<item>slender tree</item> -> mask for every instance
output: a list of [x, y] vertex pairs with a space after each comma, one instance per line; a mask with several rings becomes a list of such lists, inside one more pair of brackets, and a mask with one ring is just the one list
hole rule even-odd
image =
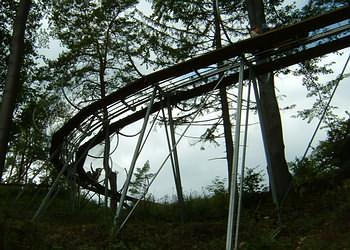
[[[221, 106], [222, 110], [222, 114], [224, 125], [225, 144], [226, 148], [226, 153], [227, 165], [228, 171], [229, 183], [231, 183], [232, 170], [233, 164], [233, 143], [232, 128], [229, 110], [229, 106], [226, 87], [222, 87], [219, 91]], [[213, 10], [215, 30], [214, 34], [215, 48], [218, 49], [222, 48], [221, 27], [221, 18], [219, 6], [219, 0], [213, 0]], [[222, 67], [222, 63], [218, 63], [218, 68]], [[222, 74], [219, 75], [222, 77]]]
[[[24, 39], [24, 49], [23, 62], [20, 69], [19, 78], [20, 84], [17, 90], [11, 128], [9, 135], [5, 167], [3, 175], [3, 181], [10, 182], [24, 182], [28, 181], [38, 174], [40, 169], [48, 169], [47, 161], [48, 155], [49, 139], [53, 124], [59, 126], [59, 117], [64, 117], [64, 106], [58, 97], [56, 92], [46, 88], [47, 82], [43, 73], [46, 72], [39, 67], [43, 63], [37, 49], [45, 45], [47, 40], [40, 28], [40, 22], [45, 11], [46, 3], [36, 0], [31, 5], [26, 24], [26, 29]], [[1, 61], [6, 63], [0, 64], [0, 92], [2, 96], [5, 85], [11, 48], [11, 38], [12, 32], [15, 22], [16, 11], [20, 1], [3, 0], [0, 6], [0, 41], [1, 45], [0, 56]]]
[[[104, 97], [109, 93], [123, 86], [128, 82], [139, 76], [131, 59], [131, 57], [137, 49], [132, 45], [138, 41], [136, 34], [138, 24], [130, 18], [134, 15], [133, 10], [138, 1], [134, 0], [112, 1], [104, 1], [100, 4], [95, 1], [89, 1], [81, 0], [77, 1], [69, 0], [52, 2], [52, 13], [50, 17], [52, 34], [55, 38], [60, 40], [64, 49], [57, 60], [50, 62], [50, 66], [53, 70], [52, 83], [55, 87], [63, 89], [67, 92], [66, 96], [74, 107], [78, 109], [96, 100]], [[111, 169], [109, 165], [110, 155], [109, 116], [107, 108], [105, 108], [102, 113], [101, 120], [105, 134], [103, 161], [103, 165], [105, 173], [106, 203], [107, 206], [107, 198], [108, 178], [112, 178]]]
[[[156, 37], [154, 46], [160, 48], [156, 54], [157, 58], [156, 62], [161, 66], [177, 61], [187, 59], [191, 57], [214, 49], [218, 49], [236, 40], [243, 35], [247, 35], [247, 29], [238, 25], [245, 18], [239, 10], [242, 10], [242, 5], [237, 1], [219, 1], [215, 0], [183, 2], [165, 1], [159, 1], [155, 0], [151, 2], [155, 13], [148, 19], [153, 20], [152, 27], [147, 31], [152, 37]], [[218, 95], [208, 106], [214, 107], [221, 106], [221, 118], [201, 137], [205, 140], [215, 140], [218, 124], [223, 120], [224, 128], [224, 134], [226, 149], [226, 153], [228, 176], [231, 178], [233, 153], [232, 124], [230, 117], [230, 105], [228, 101], [227, 92], [227, 88], [221, 88]], [[217, 67], [223, 66], [220, 62]], [[143, 16], [146, 21], [148, 17]], [[196, 107], [193, 103], [191, 106]]]
[[22, 0], [19, 4], [14, 25], [11, 46], [11, 53], [9, 58], [7, 78], [6, 84], [4, 90], [1, 106], [0, 113], [1, 120], [0, 121], [0, 184], [2, 181], [2, 175], [4, 171], [7, 151], [8, 147], [8, 140], [12, 121], [13, 113], [15, 106], [17, 91], [20, 85], [20, 69], [23, 62], [24, 46], [24, 35], [31, 2], [30, 0]]
[[[288, 191], [292, 180], [285, 157], [284, 150], [284, 145], [282, 127], [278, 104], [275, 92], [274, 79], [273, 72], [258, 76], [259, 90], [261, 103], [262, 115], [265, 131], [266, 149], [269, 155], [270, 162], [269, 162], [268, 167], [270, 180], [270, 184], [275, 195], [275, 202], [279, 205]], [[258, 34], [267, 30], [267, 27], [264, 10], [264, 6], [262, 0], [247, 0], [247, 6], [249, 19], [251, 30]], [[262, 60], [257, 56], [258, 61]]]

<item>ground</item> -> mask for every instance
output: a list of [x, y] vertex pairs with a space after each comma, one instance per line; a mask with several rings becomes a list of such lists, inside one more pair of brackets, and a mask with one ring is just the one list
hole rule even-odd
[[[186, 223], [179, 223], [177, 205], [169, 203], [157, 205], [150, 203], [144, 203], [117, 237], [110, 238], [110, 225], [112, 213], [93, 202], [80, 201], [80, 209], [72, 210], [68, 192], [63, 192], [59, 194], [44, 214], [38, 221], [32, 223], [31, 218], [45, 191], [31, 190], [22, 192], [17, 188], [0, 186], [0, 232], [0, 249], [8, 250], [17, 249], [79, 249], [83, 250], [102, 249], [175, 249], [225, 249], [227, 205], [227, 194], [218, 194], [213, 197], [193, 197], [186, 200], [187, 211]], [[278, 222], [276, 210], [269, 193], [254, 193], [245, 196], [240, 231], [240, 238], [239, 249], [350, 249], [350, 186], [346, 180], [334, 186], [323, 188], [311, 188], [301, 193], [299, 191], [291, 192], [282, 210], [282, 223]]]

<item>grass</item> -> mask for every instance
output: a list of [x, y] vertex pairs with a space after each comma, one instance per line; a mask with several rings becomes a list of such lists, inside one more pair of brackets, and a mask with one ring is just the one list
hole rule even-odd
[[[0, 192], [0, 249], [9, 250], [16, 249], [79, 249], [83, 250], [104, 249], [128, 249], [132, 250], [153, 249], [225, 249], [226, 225], [228, 205], [226, 193], [203, 197], [191, 196], [186, 198], [186, 223], [179, 222], [179, 208], [177, 204], [166, 202], [159, 204], [149, 202], [141, 204], [134, 215], [118, 237], [110, 241], [109, 234], [113, 214], [111, 210], [106, 210], [95, 203], [82, 200], [84, 208], [73, 211], [69, 202], [69, 193], [64, 191], [59, 194], [38, 222], [31, 222], [31, 218], [47, 190], [25, 190], [21, 196], [16, 199], [20, 190], [16, 188], [5, 188], [1, 186]], [[309, 192], [303, 192], [302, 196], [295, 193], [290, 195], [283, 209], [283, 228], [278, 224], [276, 212], [269, 193], [258, 193], [245, 196], [240, 231], [240, 249], [350, 249], [350, 187], [343, 182], [331, 189], [319, 191], [313, 189]]]

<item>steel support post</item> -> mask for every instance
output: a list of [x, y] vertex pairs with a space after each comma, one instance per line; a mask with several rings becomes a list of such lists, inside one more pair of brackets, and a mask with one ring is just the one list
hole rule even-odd
[[239, 230], [241, 213], [242, 205], [243, 188], [244, 178], [245, 163], [246, 157], [247, 144], [248, 130], [249, 116], [250, 102], [251, 82], [249, 80], [247, 99], [246, 115], [245, 120], [244, 136], [243, 143], [243, 149], [241, 167], [241, 176], [239, 192], [239, 196], [237, 214], [236, 226], [235, 237], [235, 242], [234, 249], [238, 249], [239, 235]]
[[[154, 175], [151, 180], [148, 184], [148, 186], [142, 195], [142, 196], [135, 204], [132, 208], [128, 215], [121, 224], [116, 234], [118, 234], [127, 222], [133, 212], [136, 208], [140, 201], [146, 194], [149, 188], [152, 184], [156, 178], [171, 155], [170, 152], [165, 158], [161, 165]], [[208, 100], [213, 94], [207, 94], [204, 101], [202, 103], [196, 112], [192, 119], [190, 123], [185, 129], [182, 133], [181, 135], [176, 142], [176, 146], [178, 144], [184, 136], [185, 134], [188, 130], [190, 126], [199, 113], [203, 108], [205, 104]], [[212, 91], [216, 90], [218, 86], [221, 82], [223, 78], [223, 75], [218, 81], [212, 90]], [[112, 228], [112, 233], [114, 233], [114, 231]], [[163, 115], [165, 117], [164, 112]]]
[[170, 138], [168, 130], [167, 126], [168, 127], [165, 114], [164, 109], [162, 109], [162, 113], [163, 117], [164, 126], [167, 142], [168, 147], [169, 151], [169, 157], [171, 161], [172, 170], [173, 170], [174, 177], [175, 179], [176, 172], [174, 167], [175, 165], [172, 153], [172, 148], [170, 140]]
[[240, 131], [241, 123], [242, 99], [243, 86], [244, 74], [244, 63], [242, 57], [240, 61], [239, 81], [238, 90], [237, 111], [236, 118], [235, 135], [234, 148], [234, 152], [231, 181], [230, 190], [229, 205], [228, 220], [227, 231], [226, 246], [226, 250], [232, 250], [234, 235], [234, 224], [236, 212], [236, 206], [237, 178], [237, 174], [239, 158]]
[[32, 221], [36, 221], [44, 210], [48, 207], [48, 203], [50, 202], [50, 197], [52, 197], [54, 192], [58, 185], [59, 181], [61, 177], [68, 168], [69, 166], [67, 162], [69, 162], [70, 159], [68, 159], [73, 157], [72, 153], [70, 153], [65, 162], [66, 162], [58, 173], [55, 180], [51, 186], [49, 190], [44, 198], [40, 204], [39, 208], [36, 211], [32, 219]]
[[45, 209], [46, 205], [49, 201], [49, 200], [57, 186], [58, 186], [59, 180], [63, 174], [67, 169], [68, 168], [68, 164], [66, 162], [65, 164], [58, 173], [54, 182], [50, 188], [48, 192], [41, 203], [39, 207], [32, 218], [32, 221], [36, 221], [43, 211]]
[[270, 182], [273, 199], [278, 209], [279, 209], [279, 206], [277, 196], [275, 190], [275, 183], [272, 175], [270, 172], [271, 166], [271, 162], [270, 153], [267, 146], [266, 135], [265, 121], [262, 114], [262, 110], [261, 106], [260, 97], [258, 90], [257, 83], [254, 75], [252, 78], [253, 88], [257, 106], [259, 121], [260, 121], [260, 125], [262, 137], [264, 148], [265, 155], [268, 166], [267, 168]]
[[113, 194], [110, 200], [111, 200], [111, 207], [112, 209], [116, 209], [117, 207], [117, 197], [116, 199], [117, 191], [117, 172], [112, 172], [114, 171], [110, 170], [110, 181], [111, 193]]
[[[108, 208], [108, 188], [110, 172], [111, 170], [109, 166], [110, 143], [109, 130], [109, 125], [110, 121], [108, 119], [108, 112], [106, 108], [104, 108], [103, 111], [103, 118], [102, 122], [105, 136], [104, 141], [103, 163], [103, 168], [105, 173], [104, 184], [104, 191], [105, 191], [104, 195], [105, 195], [104, 199], [105, 205], [104, 203], [105, 208]], [[106, 212], [107, 214], [107, 209]]]
[[185, 220], [185, 207], [182, 189], [181, 178], [179, 164], [177, 149], [175, 136], [175, 132], [174, 123], [172, 115], [172, 109], [169, 102], [168, 103], [168, 110], [169, 124], [171, 141], [172, 147], [171, 145], [170, 152], [172, 155], [173, 170], [175, 182], [177, 193], [178, 201], [181, 211], [181, 221], [184, 222]]
[[128, 189], [138, 157], [140, 153], [140, 149], [142, 144], [143, 138], [151, 112], [156, 94], [157, 90], [154, 86], [153, 92], [146, 112], [146, 113], [142, 127], [138, 140], [133, 156], [127, 176], [127, 178], [124, 185], [120, 199], [119, 206], [117, 207], [113, 222], [113, 228], [115, 228], [117, 221], [118, 218], [120, 217], [123, 206], [127, 193]]

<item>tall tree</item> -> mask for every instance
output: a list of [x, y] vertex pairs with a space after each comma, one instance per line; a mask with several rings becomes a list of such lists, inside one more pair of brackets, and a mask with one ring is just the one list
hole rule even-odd
[[[229, 106], [226, 87], [222, 87], [224, 88], [220, 88], [219, 92], [222, 111], [222, 115], [224, 124], [224, 131], [225, 139], [226, 153], [227, 165], [228, 171], [229, 183], [231, 183], [231, 179], [233, 168], [232, 170], [233, 164], [233, 143], [232, 128], [229, 109]], [[222, 48], [221, 27], [221, 18], [219, 6], [219, 0], [213, 0], [212, 4], [213, 6], [214, 23], [215, 27], [214, 36], [215, 48], [218, 49]], [[218, 68], [222, 67], [222, 63], [218, 63]], [[219, 76], [222, 77], [223, 73]]]
[[[233, 1], [193, 1], [189, 2], [152, 0], [154, 13], [149, 19], [153, 20], [153, 25], [148, 32], [153, 37], [151, 45], [159, 48], [155, 54], [159, 58], [158, 62], [162, 66], [200, 54], [207, 51], [211, 48], [217, 48], [230, 42], [245, 38], [248, 30], [255, 31], [259, 34], [265, 31], [270, 27], [274, 27], [296, 22], [310, 15], [307, 10], [312, 10], [313, 15], [345, 4], [343, 0], [331, 2], [321, 0], [317, 1], [311, 1], [301, 10], [296, 9], [294, 5], [285, 5], [282, 0], [266, 1], [265, 3], [261, 0]], [[281, 121], [277, 99], [275, 91], [273, 72], [259, 77], [259, 88], [261, 97], [263, 118], [266, 127], [267, 149], [271, 158], [271, 163], [268, 168], [269, 175], [272, 187], [276, 195], [275, 201], [278, 205], [283, 199], [291, 183], [291, 178], [285, 158], [283, 137]], [[312, 65], [313, 73], [327, 73], [328, 69]], [[228, 134], [225, 130], [226, 143], [228, 143]], [[219, 95], [224, 96], [223, 89]], [[226, 99], [221, 97], [221, 101]], [[228, 154], [227, 160], [230, 161]]]
[[[169, 37], [177, 36], [172, 40], [178, 42], [172, 46], [179, 50], [184, 48], [191, 53], [184, 54], [179, 51], [178, 56], [188, 56], [194, 53], [209, 51], [210, 47], [217, 49], [229, 43], [245, 37], [248, 33], [248, 23], [253, 21], [255, 26], [257, 21], [256, 17], [263, 22], [260, 26], [266, 26], [265, 15], [262, 4], [259, 12], [259, 2], [252, 3], [239, 1], [220, 1], [216, 0], [206, 1], [194, 1], [190, 3], [169, 1], [152, 1], [154, 10], [153, 19], [159, 22], [159, 26], [162, 31], [167, 33]], [[270, 88], [261, 94], [264, 101], [264, 108], [271, 107], [267, 112], [269, 124], [279, 132], [273, 135], [276, 139], [269, 143], [270, 147], [270, 151], [275, 154], [271, 157], [274, 159], [273, 164], [278, 170], [268, 172], [273, 175], [278, 175], [278, 189], [285, 193], [291, 179], [284, 156], [284, 149], [281, 124], [276, 96], [274, 92], [273, 75], [269, 74]], [[221, 105], [222, 115], [224, 122], [224, 130], [226, 149], [226, 154], [229, 177], [231, 172], [232, 162], [233, 148], [231, 126], [231, 122], [229, 118], [229, 113], [226, 89], [220, 89], [219, 93]], [[281, 5], [281, 1], [274, 1], [274, 5], [268, 4], [268, 17], [276, 20], [277, 12], [274, 7]], [[163, 48], [172, 47], [167, 43], [168, 39], [159, 38], [160, 41], [166, 44]], [[246, 13], [247, 6], [255, 12], [249, 11], [249, 18]], [[276, 120], [275, 124], [270, 123], [271, 115]], [[279, 201], [283, 195], [279, 193], [278, 197]], [[282, 182], [287, 187], [280, 187]], [[271, 181], [272, 183], [276, 182], [274, 177]], [[252, 15], [255, 20], [249, 20]], [[265, 97], [269, 97], [268, 101]], [[270, 129], [270, 133], [274, 130]]]
[[[275, 202], [279, 205], [288, 191], [292, 180], [285, 157], [284, 150], [284, 145], [282, 127], [278, 103], [276, 98], [273, 72], [258, 76], [259, 90], [260, 98], [261, 102], [262, 118], [264, 124], [266, 147], [269, 157], [268, 168], [269, 172], [270, 184], [275, 195]], [[247, 0], [247, 6], [249, 19], [251, 30], [257, 34], [262, 33], [267, 30], [267, 25], [265, 17], [264, 6], [262, 0]], [[257, 61], [261, 61], [263, 59], [256, 57]]]
[[[138, 40], [136, 29], [138, 25], [131, 18], [135, 5], [139, 2], [135, 0], [111, 1], [104, 1], [100, 4], [95, 1], [88, 1], [82, 0], [76, 1], [70, 0], [60, 1], [52, 1], [52, 13], [50, 17], [52, 35], [61, 42], [64, 49], [58, 59], [50, 62], [50, 66], [53, 70], [52, 80], [52, 85], [58, 88], [66, 89], [69, 101], [75, 108], [79, 109], [87, 104], [104, 97], [109, 93], [123, 86], [128, 82], [139, 76], [131, 58], [137, 49], [133, 46]], [[110, 150], [109, 121], [109, 115], [106, 107], [100, 117], [105, 133], [104, 150], [102, 163], [105, 171], [105, 180], [106, 196], [107, 198], [108, 178], [111, 178], [111, 167], [109, 166]]]
[[19, 4], [14, 25], [11, 46], [11, 53], [9, 58], [7, 78], [2, 100], [0, 112], [0, 118], [1, 116], [0, 125], [0, 184], [2, 181], [2, 176], [4, 171], [6, 158], [6, 154], [8, 147], [8, 141], [16, 99], [17, 93], [20, 83], [20, 69], [22, 65], [23, 61], [24, 47], [24, 35], [28, 16], [31, 3], [31, 0], [22, 0]]
[[[222, 1], [214, 0], [185, 2], [177, 1], [164, 1], [152, 0], [152, 4], [154, 12], [150, 18], [143, 16], [145, 20], [151, 19], [153, 26], [147, 31], [152, 37], [156, 37], [151, 41], [158, 41], [153, 44], [157, 52], [155, 61], [162, 66], [190, 58], [194, 56], [214, 49], [218, 49], [227, 44], [237, 40], [237, 38], [248, 34], [245, 28], [238, 25], [245, 18], [242, 14], [242, 5], [237, 1]], [[218, 124], [223, 121], [224, 127], [224, 134], [226, 149], [226, 153], [228, 176], [231, 178], [233, 153], [232, 124], [230, 117], [230, 105], [228, 101], [227, 92], [227, 88], [220, 88], [218, 97], [215, 97], [207, 107], [214, 107], [221, 106], [221, 118], [201, 137], [205, 140], [211, 140], [216, 138], [215, 131], [217, 131]], [[217, 68], [221, 67], [223, 63], [218, 63]], [[192, 105], [196, 108], [197, 105]]]
[[111, 1], [107, 1], [100, 5], [95, 1], [89, 1], [81, 0], [77, 1], [69, 0], [59, 1], [52, 1], [50, 20], [50, 28], [52, 37], [60, 41], [63, 49], [57, 60], [50, 61], [48, 65], [52, 68], [51, 75], [52, 79], [51, 86], [58, 88], [65, 88], [68, 95], [73, 102], [75, 107], [79, 109], [115, 90], [123, 86], [129, 81], [138, 77], [138, 75], [130, 61], [128, 55], [129, 52], [133, 51], [133, 46], [138, 40], [135, 32], [136, 24], [130, 18], [133, 14], [133, 7], [137, 4], [137, 0]]
[[[20, 84], [16, 94], [16, 98], [10, 134], [9, 135], [5, 166], [3, 176], [3, 181], [10, 182], [24, 182], [31, 179], [40, 172], [39, 169], [48, 168], [47, 162], [48, 154], [49, 139], [53, 124], [58, 125], [59, 117], [64, 117], [64, 107], [58, 98], [56, 92], [51, 90], [46, 89], [47, 83], [43, 77], [43, 70], [38, 67], [43, 63], [37, 49], [45, 45], [46, 41], [45, 37], [42, 33], [40, 28], [42, 17], [45, 12], [46, 3], [38, 0], [32, 2], [26, 25], [26, 30], [24, 38], [24, 55], [19, 77]], [[3, 94], [7, 74], [11, 45], [11, 38], [12, 32], [15, 22], [16, 11], [20, 1], [7, 0], [3, 0], [0, 6], [0, 41], [1, 45], [0, 60], [5, 63], [0, 64], [0, 94]]]

